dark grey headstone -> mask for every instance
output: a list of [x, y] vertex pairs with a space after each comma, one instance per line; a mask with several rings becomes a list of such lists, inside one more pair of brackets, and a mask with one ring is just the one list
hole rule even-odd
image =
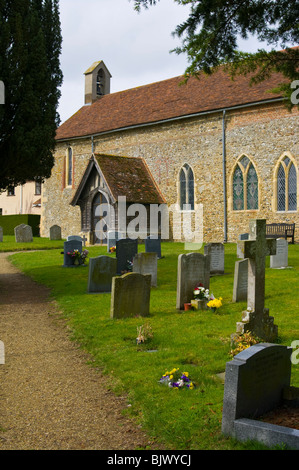
[[3, 242], [3, 229], [4, 228], [0, 227], [0, 242]]
[[197, 252], [184, 254], [179, 255], [178, 259], [177, 282], [177, 293], [176, 308], [180, 310], [184, 310], [184, 303], [189, 303], [194, 297], [194, 290], [198, 284], [202, 284], [207, 289], [209, 289], [210, 279], [210, 256], [201, 254]]
[[157, 256], [159, 260], [161, 257], [161, 239], [159, 238], [147, 237], [147, 239], [145, 239], [145, 251], [148, 252], [153, 252], [157, 253]]
[[90, 258], [89, 261], [89, 267], [88, 286], [87, 291], [90, 293], [111, 292], [112, 280], [113, 277], [116, 276], [117, 264], [117, 259], [107, 256], [98, 256], [100, 257]]
[[248, 259], [244, 259], [236, 262], [235, 263], [234, 281], [233, 294], [233, 302], [246, 301], [247, 297], [248, 283]]
[[117, 269], [117, 274], [122, 274], [128, 270], [128, 262], [133, 263], [133, 257], [137, 254], [138, 250], [138, 240], [128, 239], [122, 239], [116, 241], [116, 247]]
[[82, 253], [82, 241], [74, 240], [71, 240], [64, 242], [64, 267], [70, 267], [74, 265], [74, 261], [70, 255], [67, 254], [71, 252], [74, 250], [79, 250], [80, 253]]
[[235, 421], [242, 418], [255, 419], [281, 404], [283, 395], [283, 388], [290, 386], [291, 372], [291, 358], [292, 348], [280, 345], [267, 343], [259, 343], [241, 352], [231, 361], [227, 363], [226, 367], [223, 406], [222, 431], [225, 434], [235, 436]]

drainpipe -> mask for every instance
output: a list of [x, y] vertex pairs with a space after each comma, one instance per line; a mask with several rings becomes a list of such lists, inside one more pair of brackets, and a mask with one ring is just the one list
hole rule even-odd
[[94, 137], [92, 134], [91, 139], [92, 153], [93, 155], [94, 151]]
[[228, 242], [227, 241], [227, 204], [226, 183], [226, 136], [225, 121], [226, 111], [224, 108], [223, 112], [222, 123], [222, 136], [223, 156], [223, 187], [224, 207], [224, 243]]
[[23, 185], [21, 185], [20, 188], [20, 214], [22, 214], [23, 210], [22, 212], [23, 202]]

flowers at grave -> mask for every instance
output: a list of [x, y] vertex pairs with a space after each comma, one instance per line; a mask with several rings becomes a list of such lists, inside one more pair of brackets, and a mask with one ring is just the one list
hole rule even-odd
[[167, 370], [160, 379], [159, 383], [160, 383], [174, 389], [181, 389], [186, 388], [191, 390], [194, 388], [194, 384], [189, 377], [189, 373], [187, 372], [179, 373], [179, 368], [173, 368], [172, 370], [168, 371]]
[[261, 342], [262, 340], [256, 336], [255, 336], [250, 332], [246, 332], [240, 335], [235, 335], [233, 339], [233, 347], [230, 352], [229, 354], [232, 358], [233, 357], [238, 354], [242, 351], [256, 344]]
[[201, 299], [208, 299], [210, 298], [209, 289], [205, 289], [203, 285], [200, 282], [195, 288], [193, 292], [194, 296], [194, 297], [196, 300]]
[[80, 262], [84, 264], [86, 259], [88, 255], [88, 250], [83, 250], [85, 251], [81, 252], [77, 249], [75, 249], [67, 253], [74, 261], [76, 261]]
[[116, 246], [114, 246], [110, 247], [110, 251], [109, 249], [110, 253], [114, 253], [116, 250]]
[[139, 344], [143, 343], [152, 338], [153, 338], [152, 328], [147, 322], [146, 324], [142, 325], [139, 327], [137, 327], [137, 334], [136, 343]]
[[214, 313], [218, 308], [220, 308], [222, 305], [222, 297], [217, 298], [212, 298], [207, 304], [207, 306], [213, 310]]

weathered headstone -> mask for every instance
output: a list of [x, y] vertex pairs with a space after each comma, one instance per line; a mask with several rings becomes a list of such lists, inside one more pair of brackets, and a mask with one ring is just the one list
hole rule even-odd
[[180, 310], [184, 310], [184, 304], [189, 303], [194, 297], [194, 290], [200, 282], [206, 289], [209, 289], [210, 281], [210, 256], [195, 252], [193, 253], [183, 254], [179, 255], [178, 259], [177, 282], [177, 291], [176, 308]]
[[3, 242], [3, 229], [4, 228], [0, 227], [0, 242]]
[[247, 299], [248, 279], [248, 259], [244, 259], [236, 262], [235, 263], [234, 281], [233, 294], [233, 302], [245, 301]]
[[64, 243], [64, 267], [69, 267], [74, 266], [74, 259], [67, 253], [70, 253], [74, 251], [74, 250], [78, 250], [81, 254], [82, 252], [82, 241], [76, 240], [70, 240], [65, 242]]
[[18, 243], [28, 243], [33, 241], [32, 228], [31, 226], [24, 224], [20, 224], [14, 228], [15, 237], [15, 241]]
[[50, 227], [50, 240], [60, 240], [61, 238], [61, 227], [57, 225], [54, 225]]
[[157, 253], [149, 253], [141, 252], [143, 253], [138, 253], [134, 256], [133, 261], [133, 272], [136, 272], [142, 274], [150, 274], [151, 276], [151, 286], [156, 288], [157, 284]]
[[281, 238], [276, 240], [276, 254], [270, 256], [270, 268], [284, 268], [288, 266], [288, 241], [284, 239]]
[[89, 261], [89, 268], [88, 285], [87, 292], [92, 293], [111, 292], [112, 278], [116, 276], [117, 264], [117, 259], [107, 256], [98, 256], [100, 257], [90, 258]]
[[145, 240], [145, 251], [151, 253], [156, 252], [159, 260], [161, 257], [161, 239], [148, 236]]
[[244, 438], [251, 421], [280, 405], [282, 401], [283, 393], [283, 389], [290, 386], [291, 372], [291, 357], [292, 348], [276, 344], [260, 343], [244, 350], [233, 358], [234, 359], [226, 364], [223, 406], [222, 429], [222, 433], [238, 438]]
[[210, 255], [210, 274], [224, 274], [224, 247], [223, 243], [209, 243], [205, 245], [204, 250], [204, 254], [206, 255]]
[[151, 283], [151, 276], [132, 272], [123, 275], [119, 277], [114, 277], [112, 281], [111, 306], [110, 314], [111, 318], [122, 318], [140, 316], [145, 316], [149, 315]]
[[244, 233], [239, 235], [239, 240], [237, 243], [237, 257], [240, 258], [244, 258], [244, 254], [242, 252], [242, 246], [239, 242], [240, 241], [248, 240], [249, 238], [249, 233]]
[[138, 250], [138, 240], [128, 239], [121, 239], [116, 241], [116, 247], [117, 269], [117, 274], [122, 274], [128, 270], [128, 263], [133, 263], [133, 257], [137, 254]]
[[242, 313], [242, 321], [237, 323], [237, 333], [242, 334], [249, 331], [254, 335], [266, 341], [273, 342], [277, 336], [277, 326], [274, 325], [273, 318], [269, 316], [269, 310], [265, 308], [265, 262], [266, 256], [276, 253], [276, 239], [266, 239], [266, 219], [255, 219], [250, 225], [252, 235], [254, 226], [256, 240], [249, 240], [242, 242], [244, 244], [242, 249], [245, 258], [248, 258], [248, 283], [247, 306], [247, 310]]

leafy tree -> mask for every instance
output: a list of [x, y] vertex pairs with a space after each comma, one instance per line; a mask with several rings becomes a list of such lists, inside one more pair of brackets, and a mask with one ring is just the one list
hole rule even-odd
[[[251, 83], [263, 81], [274, 72], [279, 72], [285, 77], [284, 82], [280, 87], [274, 90], [282, 92], [288, 99], [288, 104], [292, 106], [291, 94], [295, 91], [290, 86], [291, 82], [299, 79], [299, 48], [288, 48], [287, 44], [299, 44], [299, 0], [174, 0], [178, 4], [185, 5], [190, 4], [190, 13], [186, 21], [177, 26], [173, 34], [181, 38], [181, 46], [174, 50], [177, 54], [186, 53], [190, 64], [186, 69], [185, 73], [186, 77], [191, 75], [196, 76], [202, 71], [212, 73], [219, 65], [224, 64], [233, 77], [238, 74], [251, 74]], [[262, 41], [275, 48], [270, 51], [260, 49], [255, 53], [243, 53], [237, 49], [238, 38], [248, 39], [250, 35], [256, 36], [258, 40]], [[142, 6], [146, 8], [151, 5], [155, 5], [159, 0], [134, 0], [135, 8], [139, 12]]]
[[59, 17], [58, 0], [0, 0], [0, 78], [5, 86], [5, 103], [0, 105], [0, 160], [1, 164], [0, 181], [0, 190], [39, 178], [43, 179], [49, 177], [54, 163], [53, 153], [55, 145], [55, 135], [59, 120], [57, 110], [60, 94], [59, 87], [62, 81], [59, 58], [62, 42]]

